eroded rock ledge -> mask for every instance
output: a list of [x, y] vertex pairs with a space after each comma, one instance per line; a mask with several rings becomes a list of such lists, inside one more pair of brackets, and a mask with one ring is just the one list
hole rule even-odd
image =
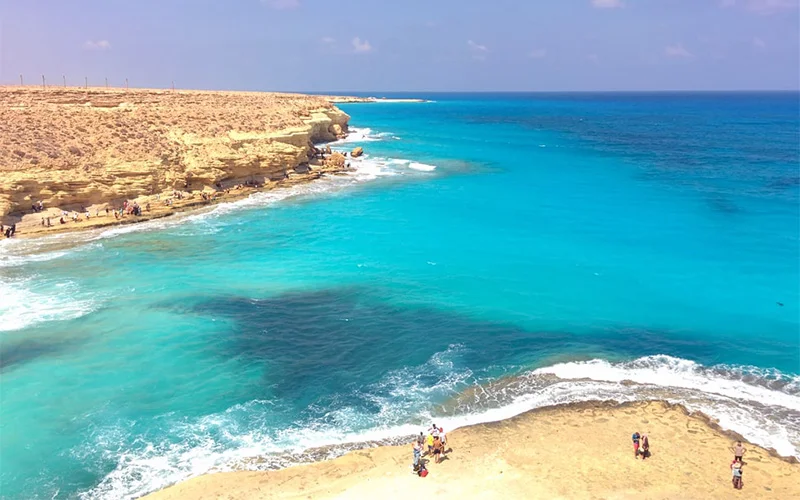
[[271, 93], [102, 89], [43, 89], [8, 87], [0, 90], [0, 218], [9, 223], [19, 215], [30, 212], [32, 204], [42, 201], [46, 207], [67, 209], [102, 204], [120, 204], [123, 200], [173, 191], [211, 191], [248, 180], [264, 184], [286, 177], [285, 173], [313, 161], [314, 143], [334, 140], [346, 134], [349, 117], [323, 97]]

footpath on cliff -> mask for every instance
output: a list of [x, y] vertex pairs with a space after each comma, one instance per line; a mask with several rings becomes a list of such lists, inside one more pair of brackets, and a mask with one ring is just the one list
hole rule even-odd
[[329, 98], [296, 94], [133, 89], [1, 87], [0, 92], [0, 135], [8, 140], [0, 141], [0, 222], [6, 228], [14, 224], [20, 237], [149, 220], [187, 209], [244, 197], [255, 191], [286, 187], [346, 170], [345, 156], [314, 146], [347, 136], [349, 116], [332, 105]]

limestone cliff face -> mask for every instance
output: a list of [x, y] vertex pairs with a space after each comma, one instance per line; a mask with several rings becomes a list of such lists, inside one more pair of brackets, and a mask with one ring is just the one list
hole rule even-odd
[[334, 140], [346, 134], [349, 116], [320, 97], [284, 94], [257, 93], [187, 92], [61, 89], [43, 90], [5, 88], [0, 94], [0, 217], [29, 210], [32, 204], [40, 200], [48, 207], [64, 207], [108, 203], [177, 189], [202, 190], [251, 178], [261, 181], [282, 177], [286, 171], [309, 161], [315, 143]]

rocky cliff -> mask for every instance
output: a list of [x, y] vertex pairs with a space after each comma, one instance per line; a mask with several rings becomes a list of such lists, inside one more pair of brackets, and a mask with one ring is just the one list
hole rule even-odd
[[333, 140], [346, 134], [349, 117], [321, 97], [292, 94], [104, 89], [40, 89], [13, 87], [0, 90], [0, 219], [29, 211], [33, 203], [41, 201], [48, 207], [70, 208], [110, 203], [163, 192], [209, 190], [249, 180], [261, 183], [284, 177], [286, 171], [308, 162], [313, 156], [313, 143]]

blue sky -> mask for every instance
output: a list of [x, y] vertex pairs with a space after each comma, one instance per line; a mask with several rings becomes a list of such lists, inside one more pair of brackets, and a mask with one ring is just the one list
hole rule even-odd
[[800, 0], [392, 0], [5, 0], [0, 3], [0, 83], [14, 84], [22, 73], [28, 83], [40, 82], [42, 73], [52, 82], [82, 83], [84, 76], [97, 85], [107, 76], [111, 84], [150, 87], [170, 87], [219, 89], [323, 91], [571, 90], [798, 89], [800, 76]]

